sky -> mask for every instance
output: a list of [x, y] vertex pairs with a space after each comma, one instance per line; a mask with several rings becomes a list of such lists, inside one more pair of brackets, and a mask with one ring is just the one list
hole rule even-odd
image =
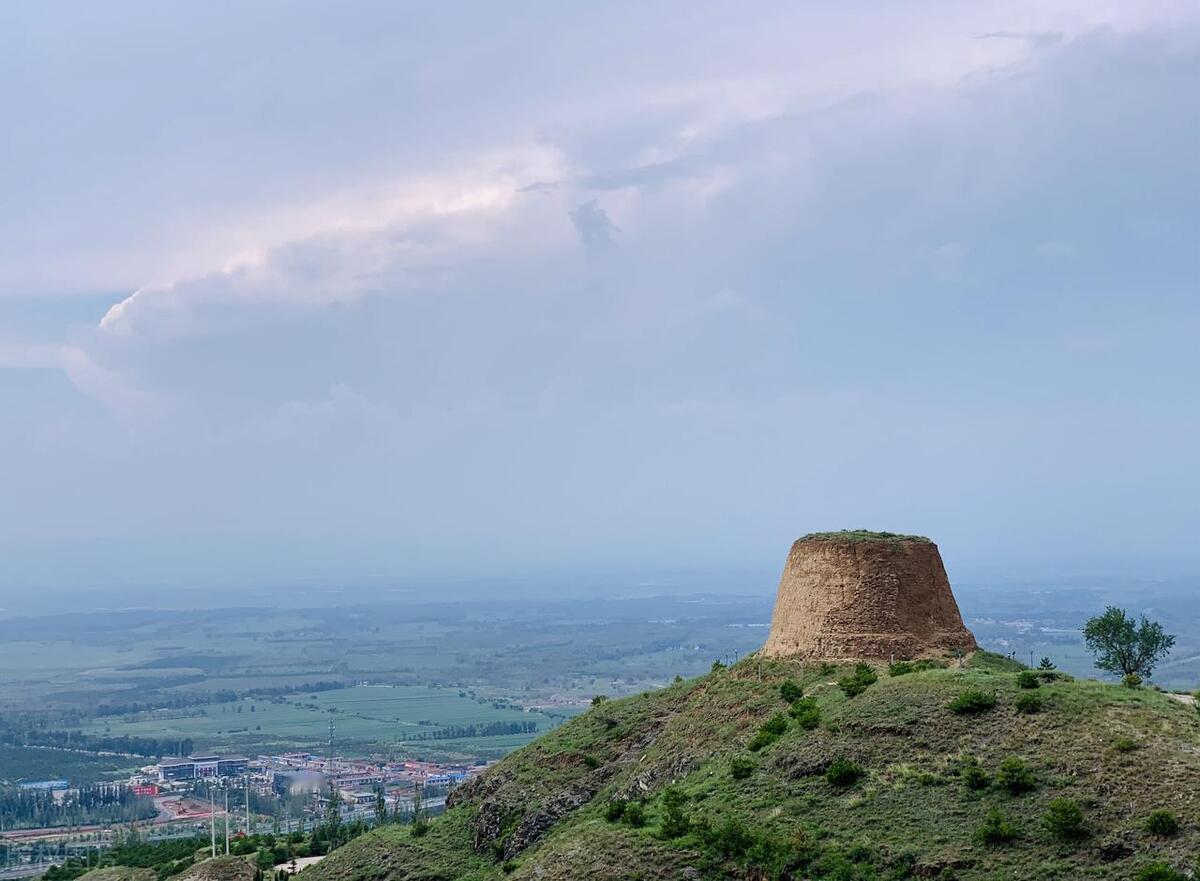
[[1199, 406], [1200, 8], [1195, 3], [1031, 2], [600, 3], [13, 2], [0, 4], [0, 597], [34, 589], [145, 583], [166, 590], [237, 578], [509, 578], [532, 572], [779, 569], [791, 539], [812, 530], [863, 527], [932, 535], [951, 565], [1200, 566]]

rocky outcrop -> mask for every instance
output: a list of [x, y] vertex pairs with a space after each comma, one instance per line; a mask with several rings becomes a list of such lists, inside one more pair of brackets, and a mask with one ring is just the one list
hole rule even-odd
[[925, 538], [884, 533], [844, 532], [812, 534], [793, 543], [779, 586], [769, 637], [761, 652], [768, 657], [793, 656], [818, 659], [908, 659], [953, 651], [970, 652], [977, 647], [973, 636], [963, 623], [936, 544]]

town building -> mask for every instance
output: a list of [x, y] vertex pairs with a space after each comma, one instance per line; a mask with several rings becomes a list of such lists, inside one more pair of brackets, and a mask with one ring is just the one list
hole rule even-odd
[[208, 754], [195, 754], [185, 759], [165, 759], [157, 765], [157, 773], [161, 782], [242, 776], [247, 772], [249, 760], [245, 756]]

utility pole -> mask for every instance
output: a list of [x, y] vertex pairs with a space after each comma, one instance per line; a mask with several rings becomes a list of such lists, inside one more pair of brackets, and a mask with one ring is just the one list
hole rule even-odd
[[209, 785], [210, 809], [210, 835], [211, 855], [214, 859], [216, 855], [215, 822], [215, 808], [212, 789]]
[[229, 839], [230, 835], [229, 820], [229, 801], [228, 790], [227, 787], [224, 791], [225, 811], [225, 820], [224, 824], [225, 828], [225, 855], [229, 855]]
[[252, 832], [250, 822], [250, 800], [249, 775], [247, 771], [244, 778], [245, 784], [245, 809], [246, 835], [249, 836]]

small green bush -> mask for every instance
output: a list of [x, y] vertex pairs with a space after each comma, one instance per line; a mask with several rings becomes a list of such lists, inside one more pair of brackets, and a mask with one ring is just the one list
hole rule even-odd
[[829, 676], [836, 672], [836, 666], [828, 662], [821, 662], [817, 669], [819, 675], [824, 676]]
[[987, 815], [985, 821], [974, 833], [975, 840], [981, 844], [989, 846], [997, 846], [1009, 843], [1020, 837], [1019, 830], [1012, 824], [1006, 821], [998, 809], [993, 808]]
[[878, 681], [878, 677], [873, 668], [866, 664], [857, 664], [853, 673], [839, 680], [838, 684], [847, 697], [853, 698], [862, 693], [868, 687]]
[[501, 867], [504, 874], [511, 874], [518, 868], [518, 864], [512, 860], [508, 860], [503, 863]]
[[1155, 862], [1143, 866], [1134, 877], [1134, 881], [1188, 881], [1188, 877], [1165, 862]]
[[765, 731], [759, 730], [751, 740], [747, 746], [750, 751], [757, 752], [772, 744], [778, 739], [779, 735]]
[[1050, 801], [1042, 818], [1042, 825], [1053, 837], [1063, 840], [1075, 840], [1086, 837], [1087, 833], [1082, 810], [1076, 801], [1068, 798], [1058, 798]]
[[609, 699], [606, 695], [599, 694], [594, 696], [591, 700], [591, 706], [597, 706], [603, 703]]
[[789, 704], [798, 700], [804, 696], [803, 690], [800, 685], [793, 680], [789, 679], [784, 682], [780, 685], [780, 694], [783, 700]]
[[662, 797], [663, 815], [660, 827], [660, 833], [663, 838], [670, 840], [678, 839], [688, 834], [690, 830], [690, 823], [683, 809], [688, 797], [678, 787], [668, 786], [663, 790]]
[[1171, 811], [1164, 809], [1158, 809], [1151, 812], [1146, 818], [1145, 827], [1149, 833], [1163, 837], [1172, 837], [1179, 831], [1179, 824], [1177, 819]]
[[979, 790], [986, 789], [990, 784], [991, 780], [990, 776], [982, 767], [975, 757], [966, 757], [960, 766], [959, 775], [964, 785], [971, 790]]
[[905, 661], [899, 661], [890, 664], [888, 670], [889, 676], [894, 677], [902, 676], [914, 672], [914, 668], [911, 662]]
[[1137, 741], [1127, 736], [1120, 736], [1114, 742], [1114, 749], [1122, 753], [1134, 751], [1139, 745]]
[[991, 710], [996, 706], [997, 700], [995, 695], [976, 688], [970, 688], [960, 694], [950, 702], [949, 707], [954, 713], [962, 715], [970, 715], [979, 714]]
[[1122, 679], [1122, 684], [1126, 687], [1132, 689], [1138, 688], [1142, 685], [1143, 681], [1142, 677], [1135, 673], [1131, 673], [1125, 675]]
[[632, 828], [640, 828], [644, 826], [646, 821], [644, 806], [638, 802], [629, 802], [624, 809], [622, 817], [623, 821]]
[[730, 771], [731, 775], [734, 779], [741, 780], [749, 778], [757, 768], [757, 764], [752, 758], [744, 756], [735, 756], [730, 763]]
[[712, 663], [710, 670], [711, 673], [716, 673], [726, 669], [726, 665], [720, 660], [717, 660]]
[[821, 715], [820, 708], [812, 697], [805, 697], [794, 702], [789, 709], [789, 714], [796, 719], [799, 726], [806, 730], [812, 730], [819, 726]]
[[1046, 656], [1043, 656], [1040, 661], [1038, 667], [1039, 671], [1050, 671], [1054, 670], [1054, 665], [1050, 658]]
[[610, 822], [617, 822], [622, 819], [628, 803], [624, 800], [620, 799], [613, 799], [608, 802], [605, 809], [605, 819]]
[[861, 766], [851, 760], [839, 756], [833, 760], [826, 772], [826, 780], [830, 785], [841, 788], [851, 786], [864, 776], [866, 772]]
[[1025, 689], [1035, 689], [1040, 687], [1040, 680], [1037, 674], [1029, 670], [1024, 670], [1017, 674], [1017, 683], [1020, 688]]
[[761, 726], [760, 731], [764, 731], [776, 735], [781, 735], [787, 731], [788, 725], [788, 718], [783, 712], [777, 712]]
[[1034, 714], [1040, 712], [1043, 707], [1043, 702], [1041, 697], [1036, 694], [1029, 693], [1020, 695], [1015, 702], [1015, 706], [1018, 712], [1024, 714]]
[[1015, 757], [1010, 757], [1003, 760], [998, 769], [995, 780], [996, 784], [1011, 795], [1019, 795], [1032, 790], [1036, 787], [1036, 777], [1022, 759]]
[[593, 770], [599, 767], [601, 763], [600, 759], [595, 756], [586, 753], [583, 757], [583, 762], [586, 767]]

